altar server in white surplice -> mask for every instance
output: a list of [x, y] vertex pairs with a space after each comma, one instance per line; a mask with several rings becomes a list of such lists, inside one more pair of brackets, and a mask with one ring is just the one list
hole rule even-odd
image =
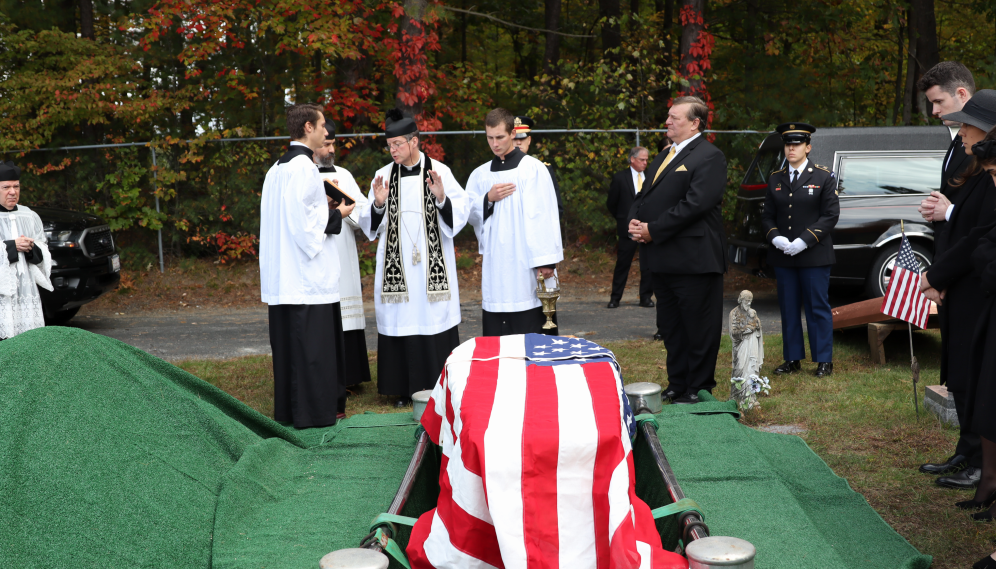
[[466, 193], [448, 167], [420, 152], [417, 125], [413, 119], [395, 109], [388, 112], [385, 121], [385, 137], [393, 162], [376, 172], [366, 206], [360, 214], [360, 227], [370, 240], [379, 239], [374, 294], [378, 336], [378, 393], [399, 397], [396, 403], [399, 407], [409, 404], [412, 393], [433, 388], [452, 349], [459, 345], [458, 325], [461, 319], [453, 237], [466, 225], [470, 206]]
[[339, 291], [341, 315], [345, 347], [344, 360], [346, 386], [352, 386], [371, 380], [365, 334], [365, 318], [363, 305], [360, 269], [354, 232], [359, 230], [358, 217], [367, 202], [350, 172], [335, 163], [336, 124], [329, 119], [326, 123], [326, 139], [323, 146], [315, 151], [315, 161], [324, 180], [330, 180], [340, 189], [355, 199], [356, 206], [352, 213], [344, 219], [344, 226], [338, 235], [331, 236], [337, 247], [340, 264]]
[[482, 284], [483, 332], [486, 337], [530, 333], [543, 333], [542, 327], [546, 320], [536, 293], [538, 273], [546, 279], [556, 278], [555, 264], [564, 260], [556, 195], [549, 171], [542, 162], [521, 152], [513, 143], [514, 116], [507, 109], [497, 108], [486, 114], [485, 125], [488, 142], [495, 156], [491, 161], [477, 168], [471, 175], [466, 188], [471, 197], [472, 210], [470, 220], [476, 231], [483, 260]]
[[41, 219], [36, 213], [18, 203], [20, 195], [20, 168], [10, 162], [0, 162], [0, 340], [13, 337], [23, 332], [44, 326], [44, 316], [38, 286], [53, 291], [50, 280], [51, 260]]
[[333, 210], [314, 160], [314, 151], [323, 145], [326, 133], [321, 106], [299, 104], [288, 108], [287, 125], [292, 141], [287, 152], [268, 171], [263, 185], [260, 227], [260, 270], [262, 301], [268, 304], [269, 335], [273, 354], [274, 382], [274, 417], [276, 421], [292, 423], [297, 428], [330, 426], [345, 416], [344, 344], [339, 299], [339, 257], [333, 236], [341, 231], [343, 217], [352, 213], [354, 206], [343, 203]]

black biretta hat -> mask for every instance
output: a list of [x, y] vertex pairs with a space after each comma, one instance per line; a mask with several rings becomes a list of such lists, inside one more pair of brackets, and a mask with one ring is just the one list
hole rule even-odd
[[966, 103], [961, 111], [944, 115], [940, 118], [947, 120], [972, 125], [986, 132], [996, 126], [996, 90], [984, 89], [976, 92]]
[[336, 123], [332, 120], [326, 120], [325, 124], [326, 132], [326, 140], [335, 140], [336, 136]]
[[514, 125], [513, 130], [515, 139], [521, 139], [529, 137], [531, 131], [535, 126], [534, 120], [526, 116], [516, 116], [514, 120]]
[[817, 129], [813, 126], [805, 123], [784, 123], [777, 126], [776, 130], [781, 136], [784, 143], [789, 144], [810, 143], [812, 134]]
[[0, 181], [17, 181], [20, 179], [21, 169], [12, 162], [8, 161], [6, 162], [0, 162]]
[[413, 118], [405, 114], [399, 109], [390, 109], [385, 116], [385, 137], [392, 138], [418, 132], [418, 128], [416, 123]]

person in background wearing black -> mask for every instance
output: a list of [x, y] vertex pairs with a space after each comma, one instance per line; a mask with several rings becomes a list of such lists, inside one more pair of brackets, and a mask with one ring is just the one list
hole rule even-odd
[[831, 233], [839, 218], [840, 210], [835, 176], [828, 168], [810, 162], [808, 156], [812, 148], [810, 143], [815, 127], [804, 123], [788, 123], [777, 126], [776, 131], [782, 135], [787, 166], [770, 175], [762, 218], [765, 237], [775, 248], [768, 251], [767, 259], [775, 271], [782, 326], [784, 363], [774, 370], [779, 375], [798, 371], [805, 356], [800, 306], [804, 304], [812, 360], [818, 364], [814, 375], [821, 377], [832, 375], [833, 326], [829, 295], [830, 272], [835, 259]]
[[668, 316], [658, 322], [667, 353], [668, 386], [662, 396], [676, 403], [697, 403], [699, 390], [711, 391], [716, 385], [715, 372], [722, 331], [723, 311], [723, 275], [728, 267], [726, 255], [727, 243], [722, 221], [721, 204], [727, 181], [725, 155], [702, 136], [710, 112], [704, 101], [696, 97], [678, 97], [673, 100], [667, 119], [667, 135], [674, 143], [667, 154], [658, 155], [647, 170], [647, 178], [630, 211], [629, 233], [641, 244], [641, 270], [651, 270], [658, 308]]
[[[934, 265], [925, 270], [930, 284], [938, 290], [946, 290], [946, 298], [938, 307], [942, 342], [940, 381], [952, 393], [961, 431], [953, 455], [943, 462], [923, 464], [920, 472], [940, 476], [935, 483], [944, 487], [971, 489], [978, 484], [982, 458], [979, 438], [964, 419], [970, 373], [971, 341], [980, 315], [978, 308], [984, 298], [978, 277], [972, 273], [970, 258], [978, 237], [967, 239], [971, 232], [996, 220], [993, 214], [995, 196], [986, 188], [992, 186], [988, 176], [965, 177], [958, 175], [948, 175], [941, 193], [935, 193], [920, 206], [928, 214], [924, 216], [935, 223], [935, 248]], [[987, 101], [989, 95], [980, 91], [981, 99], [973, 97], [958, 109], [942, 115], [944, 119], [967, 112], [982, 117], [965, 119], [975, 124], [963, 124], [953, 144], [962, 145], [949, 153], [950, 169], [961, 163], [970, 163], [970, 147], [963, 138], [968, 136], [979, 142], [996, 119], [985, 121], [985, 107], [991, 104], [996, 107], [996, 101]], [[955, 102], [946, 106], [957, 107], [960, 100], [955, 96]], [[961, 160], [961, 155], [967, 152], [969, 157]], [[968, 80], [963, 77], [959, 84]]]
[[[996, 228], [991, 230], [978, 241], [971, 258], [984, 298], [978, 309], [981, 315], [971, 348], [971, 371], [965, 415], [960, 415], [959, 419], [969, 423], [972, 432], [980, 437], [983, 458], [980, 480], [973, 499], [956, 503], [957, 507], [967, 510], [986, 510], [971, 514], [974, 519], [980, 521], [992, 521], [995, 513], [993, 504], [996, 500], [996, 381], [992, 381], [996, 373]], [[996, 128], [990, 130], [983, 140], [969, 147], [973, 160], [967, 170], [957, 181], [981, 175], [990, 179], [990, 192], [996, 183]], [[996, 551], [975, 563], [972, 569], [996, 569]]]
[[[614, 270], [610, 300], [606, 308], [618, 308], [625, 288], [633, 258], [640, 244], [631, 239], [628, 229], [629, 211], [637, 196], [641, 191], [645, 177], [644, 173], [649, 157], [648, 149], [638, 146], [631, 149], [629, 153], [629, 167], [616, 173], [611, 181], [606, 204], [611, 215], [616, 218], [618, 235], [617, 261]], [[641, 269], [639, 291], [639, 306], [644, 307], [654, 307], [655, 305], [651, 298], [653, 291], [652, 279], [649, 271]]]

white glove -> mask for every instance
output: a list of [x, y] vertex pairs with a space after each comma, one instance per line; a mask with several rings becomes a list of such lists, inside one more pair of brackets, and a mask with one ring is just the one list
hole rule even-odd
[[784, 250], [785, 253], [790, 256], [794, 256], [805, 250], [808, 246], [801, 238], [797, 238], [787, 246]]
[[784, 251], [786, 247], [790, 246], [790, 241], [786, 237], [782, 236], [776, 236], [772, 241], [773, 245], [780, 250]]

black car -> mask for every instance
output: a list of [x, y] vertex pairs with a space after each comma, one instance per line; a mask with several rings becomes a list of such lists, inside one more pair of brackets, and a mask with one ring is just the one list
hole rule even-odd
[[48, 242], [52, 260], [51, 280], [54, 291], [39, 289], [47, 324], [63, 324], [76, 315], [81, 306], [95, 299], [104, 293], [116, 289], [120, 282], [120, 262], [110, 228], [99, 217], [89, 214], [65, 210], [40, 207], [30, 207], [41, 218]]
[[[954, 133], [945, 126], [927, 127], [881, 127], [821, 128], [813, 134], [810, 162], [831, 168], [838, 180], [841, 215], [832, 236], [836, 260], [831, 272], [831, 284], [864, 285], [866, 296], [873, 298], [885, 295], [900, 243], [901, 223], [919, 261], [925, 267], [931, 265], [933, 249], [933, 225], [924, 221], [917, 209], [923, 198], [940, 187], [942, 163]], [[730, 260], [735, 268], [757, 276], [774, 277], [774, 270], [765, 262], [769, 245], [763, 235], [761, 221], [769, 174], [786, 166], [781, 136], [773, 133], [765, 139], [747, 170], [738, 194], [734, 221], [736, 225], [730, 237]]]

